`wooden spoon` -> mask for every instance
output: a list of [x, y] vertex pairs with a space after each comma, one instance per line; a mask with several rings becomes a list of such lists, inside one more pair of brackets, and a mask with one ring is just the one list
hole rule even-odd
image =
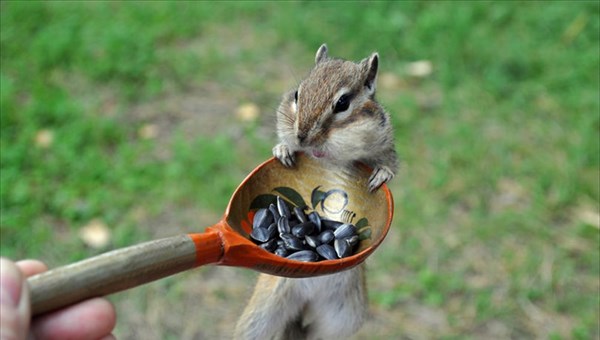
[[[146, 283], [183, 271], [207, 264], [213, 264], [248, 268], [273, 275], [291, 277], [308, 277], [330, 274], [351, 268], [363, 262], [381, 243], [389, 230], [393, 214], [393, 197], [386, 184], [372, 194], [366, 188], [371, 169], [361, 165], [349, 170], [331, 167], [299, 153], [294, 167], [286, 168], [273, 158], [260, 165], [250, 173], [233, 194], [222, 219], [202, 233], [192, 233], [147, 242], [113, 251], [36, 275], [28, 279], [31, 290], [33, 315], [38, 315], [93, 297], [107, 295]], [[261, 248], [248, 239], [254, 212], [261, 207], [265, 207], [275, 199], [275, 195], [284, 198], [290, 206], [306, 206], [308, 210], [316, 210], [323, 218], [354, 223], [359, 229], [363, 238], [355, 254], [344, 259], [315, 262], [299, 262], [278, 256]]]

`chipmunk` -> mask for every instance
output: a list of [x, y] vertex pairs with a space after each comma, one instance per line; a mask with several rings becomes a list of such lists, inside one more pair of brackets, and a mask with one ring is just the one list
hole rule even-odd
[[[373, 192], [382, 184], [393, 178], [398, 168], [398, 162], [391, 123], [389, 115], [374, 99], [379, 56], [376, 52], [358, 63], [329, 57], [327, 47], [324, 43], [318, 50], [315, 57], [315, 66], [297, 88], [285, 94], [277, 111], [277, 132], [280, 142], [273, 149], [273, 155], [289, 168], [294, 165], [295, 153], [300, 151], [326, 162], [344, 167], [358, 161], [365, 163], [373, 168], [368, 183], [368, 189]], [[360, 265], [349, 270], [334, 274], [310, 278], [295, 279], [260, 274], [254, 293], [237, 324], [234, 335], [235, 339], [331, 339], [345, 338], [353, 334], [362, 326], [368, 311], [364, 265]]]
[[396, 154], [392, 127], [389, 115], [375, 100], [375, 83], [378, 69], [379, 57], [376, 53], [358, 63], [328, 57], [327, 45], [323, 44], [317, 51], [315, 59], [316, 64], [306, 79], [301, 82], [298, 88], [285, 94], [277, 112], [277, 132], [280, 142], [273, 149], [273, 155], [288, 167], [294, 164], [294, 152], [301, 151], [329, 162], [344, 166], [357, 161], [363, 162], [374, 168], [369, 180], [369, 190], [374, 191], [382, 184], [392, 179], [399, 168]]

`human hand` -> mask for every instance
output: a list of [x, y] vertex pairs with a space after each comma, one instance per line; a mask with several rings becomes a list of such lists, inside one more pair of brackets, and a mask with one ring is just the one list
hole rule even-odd
[[28, 260], [13, 262], [5, 258], [0, 258], [0, 340], [19, 340], [28, 338], [41, 339], [114, 339], [111, 333], [116, 323], [116, 315], [113, 305], [105, 299], [99, 298], [93, 298], [53, 312], [31, 319], [31, 303], [26, 279], [30, 276], [46, 271], [46, 265], [36, 260]]

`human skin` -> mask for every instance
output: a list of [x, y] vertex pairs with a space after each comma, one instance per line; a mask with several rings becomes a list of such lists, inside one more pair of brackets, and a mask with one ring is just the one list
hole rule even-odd
[[101, 339], [106, 340], [115, 338], [111, 333], [116, 323], [116, 315], [114, 307], [110, 302], [102, 298], [93, 298], [53, 312], [31, 319], [31, 304], [29, 291], [26, 281], [28, 277], [48, 270], [46, 265], [38, 260], [26, 260], [15, 262], [5, 258], [0, 258], [0, 340], [19, 340], [28, 338], [41, 339]]

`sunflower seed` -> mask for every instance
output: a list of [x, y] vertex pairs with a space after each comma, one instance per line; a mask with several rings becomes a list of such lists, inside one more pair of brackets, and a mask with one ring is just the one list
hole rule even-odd
[[272, 214], [274, 218], [275, 221], [279, 220], [280, 216], [280, 215], [276, 206], [274, 205], [276, 204], [271, 203], [268, 208], [268, 209]]
[[259, 245], [262, 248], [270, 252], [273, 252], [277, 247], [277, 243], [275, 239], [274, 238], [264, 243]]
[[294, 210], [294, 213], [297, 219], [300, 223], [304, 223], [308, 221], [308, 220], [303, 210], [299, 207], [296, 207], [292, 210]]
[[344, 238], [344, 240], [348, 243], [350, 247], [352, 247], [356, 246], [359, 242], [359, 236], [355, 234], [355, 235]]
[[289, 234], [291, 230], [290, 227], [288, 219], [283, 216], [281, 217], [280, 217], [277, 223], [278, 231], [281, 234]]
[[278, 247], [274, 250], [274, 254], [279, 255], [277, 256], [285, 257], [289, 255], [291, 253], [284, 247]]
[[326, 230], [324, 231], [318, 235], [318, 238], [321, 243], [324, 244], [330, 243], [334, 238], [334, 233], [330, 230]]
[[336, 239], [342, 239], [356, 234], [356, 228], [354, 225], [350, 224], [344, 224], [340, 226], [334, 231], [334, 235]]
[[315, 236], [308, 235], [304, 237], [307, 245], [313, 248], [317, 248], [321, 243], [318, 238], [319, 237]]
[[328, 244], [323, 244], [315, 248], [317, 252], [317, 253], [324, 258], [328, 260], [331, 260], [338, 259], [337, 253], [336, 252], [332, 246]]
[[318, 260], [318, 256], [314, 251], [308, 250], [301, 250], [303, 251], [299, 251], [287, 256], [286, 258], [289, 259], [298, 261], [309, 262], [315, 262]]
[[282, 234], [280, 235], [284, 242], [285, 246], [288, 250], [295, 250], [293, 251], [300, 250], [304, 250], [306, 249], [302, 241], [294, 236], [290, 234]]
[[327, 229], [335, 230], [336, 229], [344, 223], [336, 221], [325, 219], [321, 219], [322, 226]]
[[311, 222], [307, 222], [305, 223], [299, 224], [293, 227], [292, 230], [292, 234], [297, 237], [299, 238], [303, 238], [307, 235], [308, 235], [312, 234], [315, 228], [315, 225]]
[[267, 209], [263, 209], [256, 210], [256, 212], [253, 219], [253, 228], [267, 228], [273, 221], [273, 216], [271, 212]]
[[267, 242], [269, 239], [269, 232], [267, 228], [262, 228], [258, 227], [260, 228], [254, 228], [250, 234], [250, 237], [255, 240], [262, 243]]
[[286, 203], [285, 202], [281, 197], [277, 196], [276, 198], [277, 206], [278, 211], [281, 216], [284, 216], [288, 218], [291, 216], [290, 211]]
[[274, 223], [272, 223], [267, 229], [267, 235], [268, 239], [272, 239], [277, 233], [277, 225]]
[[352, 247], [343, 239], [335, 239], [334, 244], [334, 248], [339, 258], [343, 258], [348, 256], [351, 255]]
[[321, 230], [321, 219], [318, 214], [314, 211], [308, 215], [308, 219], [315, 224], [315, 225], [317, 232], [320, 232]]

